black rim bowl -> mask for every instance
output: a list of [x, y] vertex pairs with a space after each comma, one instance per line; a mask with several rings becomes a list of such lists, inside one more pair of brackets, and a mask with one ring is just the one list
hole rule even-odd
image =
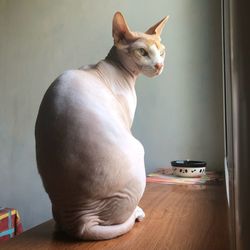
[[177, 160], [175, 161], [171, 161], [171, 166], [178, 167], [196, 168], [206, 167], [204, 166], [206, 166], [206, 162], [204, 161], [187, 160]]

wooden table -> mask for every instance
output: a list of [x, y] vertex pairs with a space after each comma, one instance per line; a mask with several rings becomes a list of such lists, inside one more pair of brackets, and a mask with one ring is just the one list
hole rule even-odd
[[227, 219], [227, 211], [225, 190], [223, 184], [217, 185], [206, 185], [202, 186], [192, 185], [173, 185], [153, 184], [148, 184], [144, 195], [140, 205], [144, 210], [146, 214], [144, 221], [137, 223], [129, 233], [115, 239], [97, 242], [91, 242], [73, 241], [63, 234], [54, 231], [54, 221], [50, 220], [34, 228], [7, 242], [0, 245], [0, 249], [5, 250], [9, 249], [42, 250], [52, 250], [57, 249], [78, 250], [82, 249], [101, 250], [111, 249], [126, 250], [162, 250], [160, 249], [168, 250], [225, 250], [229, 249], [229, 237]]

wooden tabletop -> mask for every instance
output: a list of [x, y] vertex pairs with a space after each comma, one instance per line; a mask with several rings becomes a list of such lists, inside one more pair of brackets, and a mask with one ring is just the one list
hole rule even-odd
[[115, 239], [96, 242], [91, 242], [75, 241], [70, 239], [62, 233], [55, 232], [53, 220], [48, 221], [32, 229], [27, 231], [19, 236], [0, 245], [1, 250], [19, 249], [32, 250], [56, 250], [60, 249], [75, 250], [85, 249], [98, 250], [114, 249], [119, 250], [149, 250], [153, 249], [158, 250], [220, 250], [225, 250], [229, 249], [229, 237], [227, 221], [227, 211], [225, 190], [223, 184], [219, 185], [174, 185], [154, 184], [147, 184], [146, 190], [140, 205], [144, 210], [146, 214], [144, 221], [135, 224], [134, 228], [128, 233]]

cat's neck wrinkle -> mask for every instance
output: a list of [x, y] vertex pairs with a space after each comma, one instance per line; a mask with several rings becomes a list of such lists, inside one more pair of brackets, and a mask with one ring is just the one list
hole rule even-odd
[[139, 70], [138, 70], [136, 65], [132, 62], [127, 54], [113, 46], [105, 59], [106, 62], [111, 64], [115, 67], [119, 68], [123, 73], [125, 78], [127, 78], [128, 82], [131, 83], [131, 82], [135, 83], [135, 81], [139, 73]]
[[131, 128], [135, 112], [136, 104], [136, 95], [134, 86], [135, 84], [135, 77], [131, 77], [131, 75], [117, 66], [110, 63], [105, 60], [101, 60], [95, 67], [95, 70], [99, 77], [111, 92], [118, 102], [120, 106], [123, 111], [123, 118], [128, 127]]
[[[93, 68], [98, 75], [101, 80], [107, 87], [109, 89], [120, 105], [119, 105], [122, 111], [122, 116], [126, 125], [129, 129], [131, 128], [135, 112], [136, 104], [135, 82], [138, 75], [133, 72], [128, 66], [130, 58], [123, 58], [127, 55], [118, 55], [116, 49], [113, 47], [108, 55], [105, 59], [101, 61]], [[127, 64], [124, 63], [125, 60]]]

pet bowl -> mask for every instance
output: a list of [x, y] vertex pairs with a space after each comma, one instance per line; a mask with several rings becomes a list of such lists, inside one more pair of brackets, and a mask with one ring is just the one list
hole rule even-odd
[[202, 161], [186, 160], [177, 160], [175, 161], [171, 161], [171, 165], [173, 170], [173, 174], [176, 176], [187, 177], [200, 177], [204, 175], [205, 175], [206, 162]]

